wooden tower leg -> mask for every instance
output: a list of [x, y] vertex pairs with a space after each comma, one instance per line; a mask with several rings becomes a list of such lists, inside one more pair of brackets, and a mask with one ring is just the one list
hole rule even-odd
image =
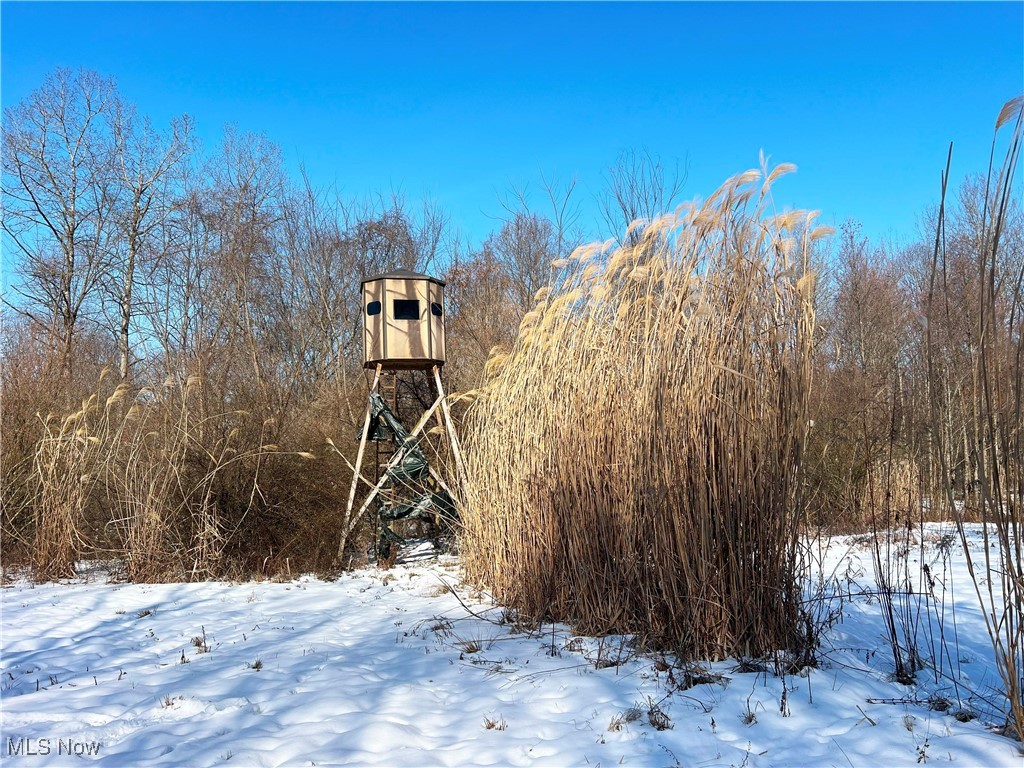
[[434, 380], [437, 388], [440, 405], [444, 418], [447, 433], [455, 460], [459, 484], [466, 479], [466, 472], [453, 422], [439, 373], [439, 368], [435, 364], [432, 368]]
[[[370, 425], [372, 408], [370, 402], [368, 402], [359, 444], [343, 526], [343, 532], [340, 540], [337, 558], [339, 565], [342, 561], [343, 555], [349, 532], [353, 527], [350, 519], [360, 475], [361, 467]], [[373, 381], [370, 390], [370, 394], [376, 392], [379, 384], [382, 368], [381, 364], [377, 364]]]

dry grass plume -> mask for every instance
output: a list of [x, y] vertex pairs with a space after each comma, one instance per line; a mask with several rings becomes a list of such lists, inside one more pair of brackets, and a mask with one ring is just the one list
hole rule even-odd
[[800, 645], [795, 566], [799, 515], [798, 476], [808, 424], [814, 278], [808, 267], [811, 244], [827, 230], [813, 227], [813, 212], [774, 213], [769, 186], [792, 166], [766, 167], [731, 178], [703, 204], [689, 204], [655, 221], [633, 223], [642, 234], [635, 247], [591, 245], [554, 264], [557, 277], [524, 320], [511, 353], [490, 360], [490, 380], [467, 413], [463, 550], [468, 574], [491, 587], [498, 600], [532, 617], [566, 619], [585, 632], [632, 631], [693, 658], [760, 654]]

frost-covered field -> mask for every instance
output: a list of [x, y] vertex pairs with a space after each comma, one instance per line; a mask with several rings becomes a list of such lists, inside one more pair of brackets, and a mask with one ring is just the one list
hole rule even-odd
[[[923, 655], [942, 652], [941, 675], [925, 668], [911, 687], [891, 681], [892, 662], [874, 589], [869, 550], [855, 538], [833, 538], [823, 558], [823, 573], [836, 575], [841, 590], [817, 605], [836, 620], [823, 642], [820, 668], [782, 676], [733, 660], [685, 671], [633, 652], [626, 638], [580, 639], [561, 626], [546, 625], [541, 633], [516, 632], [507, 612], [459, 585], [455, 559], [414, 559], [389, 571], [361, 570], [329, 583], [306, 577], [287, 583], [133, 585], [108, 583], [98, 571], [74, 583], [35, 585], [19, 582], [2, 589], [2, 762], [15, 767], [77, 765], [88, 759], [107, 766], [514, 765], [573, 766], [892, 766], [938, 763], [962, 766], [1022, 766], [1020, 746], [985, 725], [996, 717], [998, 677], [959, 545], [940, 546], [949, 531], [937, 525], [926, 528], [924, 554], [940, 596], [945, 588], [945, 644], [938, 638], [937, 610], [924, 601], [919, 623]], [[920, 551], [913, 550], [908, 563], [917, 570]]]

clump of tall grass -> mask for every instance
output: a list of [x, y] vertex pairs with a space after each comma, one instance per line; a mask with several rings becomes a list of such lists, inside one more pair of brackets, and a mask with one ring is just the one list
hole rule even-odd
[[72, 414], [41, 417], [42, 433], [36, 444], [30, 488], [34, 576], [42, 580], [74, 575], [75, 560], [85, 556], [110, 558], [118, 563], [121, 575], [135, 582], [214, 578], [242, 571], [254, 560], [269, 561], [274, 553], [254, 545], [249, 518], [265, 521], [271, 514], [282, 515], [263, 486], [265, 476], [282, 477], [286, 462], [304, 464], [315, 457], [306, 451], [285, 451], [267, 440], [268, 422], [259, 423], [246, 411], [209, 411], [203, 397], [205, 386], [199, 376], [168, 379], [160, 386], [138, 388], [121, 383], [106, 395], [101, 384]]
[[85, 544], [83, 533], [87, 509], [96, 481], [96, 458], [99, 452], [100, 438], [92, 433], [90, 418], [96, 410], [96, 397], [94, 393], [83, 401], [80, 408], [62, 418], [52, 413], [41, 419], [43, 434], [36, 446], [30, 483], [35, 492], [31, 496], [34, 531], [32, 562], [36, 577], [47, 579], [73, 576], [75, 563]]
[[34, 514], [34, 574], [39, 580], [74, 575], [74, 561], [86, 554], [106, 554], [119, 560], [124, 575], [131, 580], [150, 581], [183, 577], [187, 562], [206, 575], [218, 559], [216, 525], [210, 506], [195, 502], [210, 495], [212, 475], [195, 471], [195, 453], [203, 450], [193, 393], [199, 387], [195, 376], [180, 388], [170, 379], [160, 391], [119, 384], [106, 396], [101, 385], [83, 400], [80, 408], [65, 416], [51, 413], [41, 420], [42, 432], [35, 449], [32, 503]]
[[467, 477], [463, 490], [463, 551], [466, 571], [525, 617], [566, 619], [586, 632], [635, 632], [691, 658], [758, 655], [800, 646], [797, 544], [799, 521], [798, 475], [809, 422], [814, 277], [808, 265], [812, 242], [828, 232], [813, 225], [813, 212], [774, 213], [770, 185], [793, 166], [766, 167], [731, 178], [703, 204], [689, 204], [655, 221], [634, 223], [635, 246], [592, 245], [553, 265], [560, 270], [551, 288], [541, 291], [509, 354], [491, 359], [489, 381], [467, 414], [465, 425]]
[[109, 529], [113, 534], [113, 553], [119, 558], [124, 575], [132, 581], [156, 581], [181, 578], [188, 572], [194, 578], [216, 574], [224, 543], [218, 512], [210, 501], [216, 489], [215, 478], [228, 453], [224, 441], [211, 436], [208, 422], [199, 415], [202, 383], [196, 375], [179, 382], [169, 377], [161, 387], [137, 390], [121, 384], [105, 402], [103, 424], [108, 434], [103, 441], [102, 475]]
[[[1024, 455], [1024, 255], [1019, 244], [1007, 239], [1007, 225], [1020, 198], [1019, 160], [1024, 143], [1024, 95], [1006, 102], [996, 121], [983, 201], [973, 234], [970, 287], [977, 300], [976, 316], [963, 338], [946, 338], [934, 328], [951, 325], [950, 318], [963, 310], [941, 299], [952, 260], [946, 249], [945, 209], [949, 162], [945, 173], [929, 284], [926, 333], [931, 432], [936, 446], [938, 493], [932, 503], [955, 522], [987, 628], [1007, 703], [1006, 731], [1024, 743]], [[969, 476], [976, 479], [975, 501], [981, 526], [981, 553], [973, 551], [965, 521], [966, 504], [957, 501], [954, 468], [947, 457], [960, 439], [969, 448], [967, 459]], [[947, 363], [965, 352], [970, 376], [958, 391], [956, 376], [963, 373]], [[1004, 127], [1008, 142], [1002, 164], [995, 165], [997, 144]], [[956, 427], [955, 405], [965, 404], [969, 417], [961, 430]]]

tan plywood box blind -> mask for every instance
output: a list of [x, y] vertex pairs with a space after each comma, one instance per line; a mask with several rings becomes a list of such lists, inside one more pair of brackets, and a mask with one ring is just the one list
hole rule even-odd
[[426, 275], [401, 270], [367, 278], [362, 284], [364, 332], [364, 367], [373, 367], [379, 364], [385, 369], [412, 369], [443, 365], [445, 360], [444, 315], [444, 282]]

